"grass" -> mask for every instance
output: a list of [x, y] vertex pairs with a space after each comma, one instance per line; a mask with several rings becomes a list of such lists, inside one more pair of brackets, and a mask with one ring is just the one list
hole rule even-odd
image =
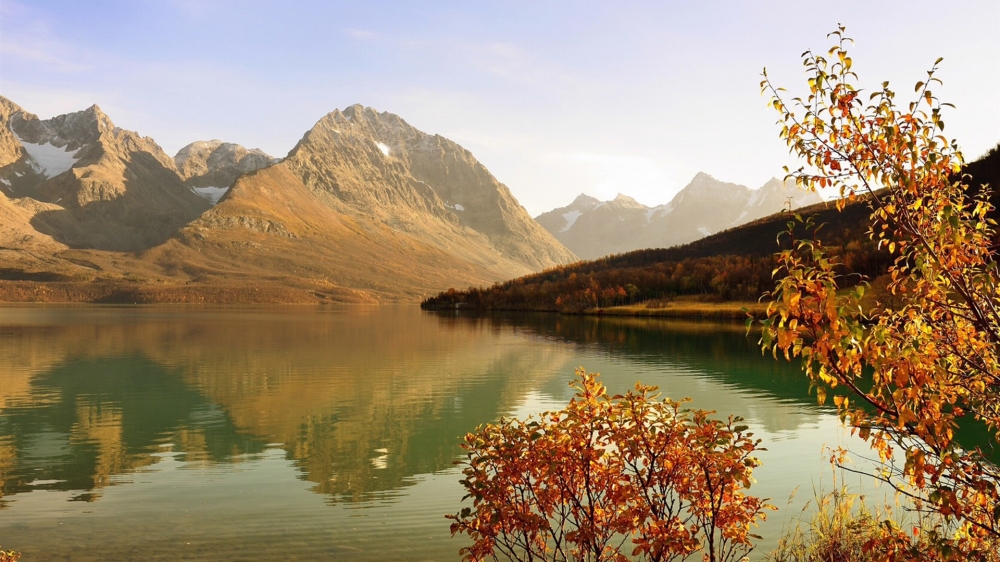
[[766, 308], [766, 304], [750, 301], [735, 301], [715, 302], [683, 297], [678, 299], [649, 301], [633, 305], [618, 306], [591, 310], [587, 313], [614, 316], [666, 317], [673, 318], [741, 320], [746, 319], [748, 312], [759, 318], [763, 318]]
[[797, 520], [794, 527], [788, 529], [780, 540], [778, 548], [767, 554], [764, 560], [768, 562], [880, 562], [886, 558], [883, 554], [865, 546], [881, 535], [882, 521], [888, 514], [880, 510], [874, 511], [864, 502], [864, 498], [841, 489], [827, 494], [817, 494], [814, 500], [817, 506], [816, 512], [808, 522]]
[[807, 522], [802, 517], [808, 507], [808, 502], [794, 525], [786, 530], [777, 548], [764, 556], [764, 562], [856, 562], [969, 560], [1000, 561], [1000, 551], [987, 546], [988, 552], [977, 550], [962, 553], [949, 547], [939, 548], [955, 530], [954, 520], [950, 522], [937, 514], [924, 512], [920, 514], [899, 505], [896, 510], [889, 506], [872, 507], [864, 502], [866, 497], [848, 492], [844, 487], [834, 492], [815, 495], [816, 511]]

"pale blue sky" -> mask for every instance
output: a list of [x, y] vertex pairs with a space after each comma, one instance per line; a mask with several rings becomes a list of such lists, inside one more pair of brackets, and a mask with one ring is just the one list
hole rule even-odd
[[510, 189], [532, 215], [569, 203], [581, 191], [607, 200], [621, 191], [649, 205], [665, 203], [699, 171], [755, 188], [780, 172], [789, 159], [758, 86], [763, 65], [781, 85], [802, 92], [801, 51], [828, 48], [826, 34], [842, 22], [856, 41], [853, 58], [863, 86], [876, 87], [887, 78], [904, 97], [938, 56], [944, 57], [937, 94], [958, 107], [945, 115], [947, 130], [973, 158], [1000, 141], [1000, 2], [800, 2], [616, 2], [506, 1], [406, 2], [126, 0], [0, 0], [0, 93], [43, 118], [99, 104], [119, 126], [153, 137], [170, 155], [192, 140], [220, 138], [283, 156], [324, 113], [358, 103], [398, 114], [417, 128], [451, 138], [468, 148]]

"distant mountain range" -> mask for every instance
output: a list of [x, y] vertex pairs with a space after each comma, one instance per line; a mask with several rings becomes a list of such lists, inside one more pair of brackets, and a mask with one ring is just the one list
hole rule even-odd
[[538, 215], [535, 220], [580, 258], [589, 259], [645, 248], [666, 248], [690, 242], [745, 223], [788, 209], [795, 209], [823, 202], [818, 194], [797, 189], [793, 182], [784, 183], [777, 179], [772, 179], [756, 190], [740, 185], [720, 181], [705, 173], [700, 173], [667, 204], [649, 208], [622, 194], [610, 201], [603, 202], [581, 193], [570, 205]]
[[[486, 287], [470, 287], [463, 290], [450, 289], [424, 301], [421, 306], [430, 309], [445, 309], [544, 311], [605, 313], [609, 307], [651, 302], [663, 308], [679, 297], [716, 303], [721, 301], [756, 302], [764, 292], [774, 290], [773, 270], [777, 265], [775, 253], [790, 243], [786, 216], [775, 214], [682, 245], [655, 249], [643, 249], [576, 263]], [[800, 209], [798, 213], [823, 227], [813, 232], [796, 226], [798, 235], [815, 236], [839, 265], [836, 273], [846, 283], [856, 283], [866, 278], [873, 282], [867, 298], [881, 292], [883, 298], [892, 299], [885, 290], [888, 277], [884, 275], [895, 258], [869, 234], [872, 210], [869, 196], [863, 195], [838, 210], [834, 204], [818, 204]], [[970, 195], [979, 195], [982, 186], [989, 186], [991, 208], [986, 216], [991, 220], [1000, 220], [1000, 148], [1000, 144], [978, 159], [964, 166], [962, 173]], [[745, 319], [745, 312], [733, 307], [716, 309], [718, 315]], [[702, 316], [708, 307], [686, 311], [681, 308], [667, 314]], [[1000, 231], [994, 231], [993, 248], [1000, 248]], [[596, 205], [593, 200], [583, 199], [583, 203]]]
[[504, 187], [467, 150], [446, 138], [421, 132], [394, 115], [356, 105], [324, 116], [282, 160], [220, 140], [190, 143], [171, 159], [152, 139], [117, 127], [97, 106], [44, 121], [0, 96], [0, 238], [0, 300], [315, 302], [319, 301], [360, 302], [412, 301], [455, 283], [480, 285], [573, 261], [577, 258], [532, 219]]

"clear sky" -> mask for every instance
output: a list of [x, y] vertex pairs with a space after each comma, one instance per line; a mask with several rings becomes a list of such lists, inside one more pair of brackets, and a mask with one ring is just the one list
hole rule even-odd
[[467, 147], [508, 187], [532, 215], [569, 203], [581, 191], [605, 200], [622, 192], [650, 205], [665, 203], [700, 170], [721, 179], [757, 188], [791, 162], [758, 86], [764, 65], [777, 83], [801, 94], [804, 84], [800, 55], [805, 49], [826, 50], [826, 34], [842, 22], [856, 42], [852, 56], [863, 87], [872, 88], [889, 79], [902, 98], [938, 57], [945, 57], [938, 75], [945, 83], [934, 92], [958, 107], [945, 114], [947, 136], [957, 138], [969, 158], [978, 156], [1000, 141], [1000, 1], [957, 2], [667, 1], [457, 1], [453, 2], [189, 0], [0, 0], [0, 94], [44, 118], [99, 104], [119, 126], [151, 136], [171, 155], [190, 141], [218, 138], [284, 156], [325, 113], [357, 103], [396, 113], [422, 131], [444, 135]]

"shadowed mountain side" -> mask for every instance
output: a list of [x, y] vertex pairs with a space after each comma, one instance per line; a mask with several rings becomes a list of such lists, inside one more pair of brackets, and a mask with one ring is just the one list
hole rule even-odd
[[[0, 136], [0, 171], [0, 184], [18, 203], [0, 207], [0, 216], [12, 219], [0, 229], [0, 251], [10, 255], [11, 266], [0, 272], [0, 301], [136, 303], [177, 302], [275, 303], [358, 302], [414, 302], [455, 283], [481, 285], [573, 261], [575, 257], [527, 215], [510, 193], [470, 153], [448, 139], [419, 132], [397, 116], [356, 105], [327, 115], [306, 133], [287, 158], [277, 164], [265, 154], [220, 141], [194, 142], [170, 160], [151, 139], [117, 128], [98, 107], [42, 121], [0, 97], [0, 117], [10, 122], [12, 137]], [[229, 180], [242, 172], [233, 185], [201, 185]]]
[[[474, 287], [461, 291], [446, 291], [422, 303], [427, 308], [464, 308], [506, 310], [537, 310], [580, 312], [599, 308], [686, 296], [718, 301], [754, 301], [774, 286], [771, 273], [775, 265], [774, 255], [780, 248], [777, 242], [780, 234], [783, 245], [788, 243], [787, 228], [793, 217], [786, 213], [781, 213], [683, 245], [665, 249], [639, 250], [556, 268], [482, 289]], [[869, 207], [859, 201], [838, 212], [832, 204], [823, 203], [798, 210], [799, 215], [812, 217], [816, 224], [826, 225], [818, 233], [824, 244], [847, 264], [848, 273], [861, 274], [872, 280], [884, 273], [891, 257], [867, 237]], [[799, 225], [796, 236], [812, 236], [803, 227]], [[850, 278], [858, 281], [858, 274]]]
[[152, 139], [117, 127], [97, 106], [44, 120], [24, 111], [8, 100], [0, 98], [0, 126], [9, 129], [14, 138], [0, 138], [0, 179], [10, 197], [27, 197], [59, 206], [53, 209], [40, 210], [30, 221], [34, 229], [70, 247], [118, 251], [136, 251], [162, 243], [179, 228], [208, 208], [209, 204], [183, 184], [173, 162]]
[[[459, 238], [477, 234], [468, 242], [483, 246], [476, 253], [499, 255], [517, 265], [518, 269], [532, 271], [575, 260], [574, 256], [534, 221], [512, 196], [506, 186], [500, 183], [464, 148], [438, 135], [429, 135], [414, 128], [396, 115], [355, 105], [326, 115], [308, 132], [282, 163], [295, 172], [310, 189], [332, 195], [330, 204], [339, 210], [363, 220], [381, 223], [451, 251], [453, 240], [440, 240], [442, 233], [459, 232]], [[448, 224], [467, 227], [460, 230], [441, 228]]]
[[[145, 152], [132, 153], [127, 162], [102, 162], [100, 166], [71, 170], [41, 185], [47, 197], [57, 201], [78, 201], [63, 208], [39, 212], [30, 220], [35, 229], [72, 248], [120, 251], [137, 251], [161, 244], [208, 207], [207, 203], [191, 193], [184, 185], [153, 156]], [[84, 198], [74, 196], [85, 192], [91, 194]], [[148, 185], [158, 185], [161, 189], [149, 189]]]
[[9, 264], [11, 260], [20, 259], [23, 253], [25, 258], [31, 256], [26, 252], [14, 252], [14, 250], [26, 250], [30, 252], [53, 252], [66, 249], [65, 245], [55, 241], [52, 237], [39, 233], [31, 224], [32, 218], [40, 213], [51, 212], [57, 212], [62, 209], [55, 205], [38, 202], [30, 198], [12, 199], [0, 195], [0, 255], [4, 264]]

